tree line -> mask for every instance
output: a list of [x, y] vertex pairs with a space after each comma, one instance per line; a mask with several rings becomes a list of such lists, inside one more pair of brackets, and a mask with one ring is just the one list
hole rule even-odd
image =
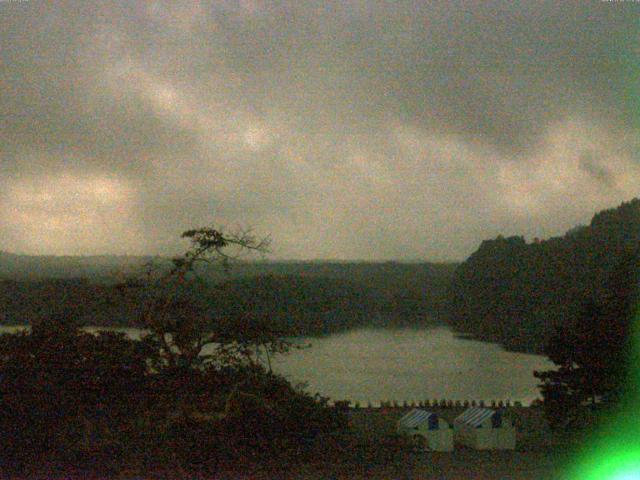
[[[245, 263], [236, 263], [227, 276], [221, 266], [197, 265], [197, 274], [202, 281], [198, 286], [190, 285], [193, 301], [206, 302], [212, 318], [238, 319], [241, 315], [263, 316], [268, 314], [272, 322], [289, 335], [319, 335], [361, 326], [420, 325], [443, 319], [446, 312], [448, 287], [455, 266], [449, 265], [379, 263], [375, 264], [297, 263]], [[130, 308], [137, 302], [122, 302], [118, 278], [91, 277], [87, 278], [55, 278], [34, 280], [0, 279], [0, 324], [13, 325], [46, 315], [53, 308], [65, 304], [76, 310], [78, 321], [87, 326], [140, 327], [135, 309]], [[147, 262], [160, 271], [168, 271], [172, 268], [169, 261]]]

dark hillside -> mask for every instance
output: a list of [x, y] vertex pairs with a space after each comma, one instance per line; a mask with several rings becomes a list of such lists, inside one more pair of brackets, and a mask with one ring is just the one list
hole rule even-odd
[[635, 199], [616, 208], [597, 213], [589, 225], [574, 228], [561, 237], [527, 244], [522, 237], [497, 238], [483, 242], [478, 250], [457, 268], [452, 285], [451, 302], [451, 323], [459, 330], [473, 335], [480, 339], [501, 342], [510, 348], [529, 351], [541, 351], [547, 335], [553, 326], [574, 321], [586, 299], [600, 300], [607, 294], [606, 287], [609, 278], [620, 263], [631, 258], [638, 258], [640, 235], [640, 200]]

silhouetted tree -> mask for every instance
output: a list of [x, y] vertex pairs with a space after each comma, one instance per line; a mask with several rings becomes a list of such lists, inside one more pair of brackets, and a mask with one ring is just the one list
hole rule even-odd
[[631, 351], [631, 326], [635, 312], [637, 296], [638, 257], [635, 251], [626, 251], [609, 279], [598, 301], [590, 300], [585, 303], [576, 321], [566, 323], [556, 329], [545, 346], [545, 352], [558, 367], [556, 371], [534, 372], [536, 377], [543, 381], [541, 388], [548, 420], [552, 426], [573, 426], [579, 418], [581, 407], [589, 405], [593, 408], [614, 403], [620, 400], [625, 391]]
[[227, 234], [216, 228], [201, 228], [183, 232], [182, 237], [190, 240], [191, 245], [184, 255], [173, 258], [171, 267], [166, 271], [150, 263], [142, 277], [126, 284], [144, 288], [144, 293], [139, 311], [139, 324], [150, 331], [144, 340], [158, 352], [154, 360], [154, 367], [158, 369], [163, 368], [189, 367], [201, 365], [212, 359], [212, 355], [202, 355], [204, 349], [209, 345], [220, 345], [221, 336], [216, 332], [215, 323], [210, 317], [204, 297], [210, 293], [198, 275], [197, 266], [201, 263], [218, 263], [228, 268], [229, 262], [249, 252], [264, 253], [268, 251], [269, 239], [259, 239], [247, 231], [234, 234]]

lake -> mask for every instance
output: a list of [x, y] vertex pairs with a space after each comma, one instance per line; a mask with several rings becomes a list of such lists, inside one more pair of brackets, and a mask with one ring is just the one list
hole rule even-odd
[[[306, 382], [310, 393], [318, 392], [335, 400], [347, 399], [360, 402], [364, 407], [369, 401], [376, 406], [381, 400], [414, 401], [441, 399], [454, 400], [518, 400], [526, 404], [539, 397], [538, 380], [533, 377], [533, 371], [553, 368], [553, 364], [542, 356], [510, 352], [495, 344], [459, 338], [447, 327], [394, 329], [364, 328], [318, 338], [304, 338], [295, 340], [301, 344], [312, 343], [310, 348], [295, 351], [272, 360], [273, 368], [294, 383]], [[139, 337], [140, 329], [114, 329], [127, 332], [131, 337]], [[15, 331], [17, 327], [0, 327], [0, 332]]]
[[294, 352], [273, 362], [274, 369], [294, 382], [307, 382], [309, 391], [327, 395], [336, 400], [347, 399], [366, 405], [369, 401], [375, 405], [382, 400], [415, 401], [441, 399], [462, 400], [518, 400], [526, 404], [539, 397], [538, 382], [532, 371], [553, 368], [553, 364], [546, 357], [505, 351], [501, 346], [457, 337], [448, 327], [416, 329], [360, 329], [316, 339], [305, 339], [313, 345], [308, 349]]

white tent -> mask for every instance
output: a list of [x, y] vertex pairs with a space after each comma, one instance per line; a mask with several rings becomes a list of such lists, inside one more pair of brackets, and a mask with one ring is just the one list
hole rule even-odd
[[464, 445], [479, 450], [487, 449], [510, 450], [515, 449], [516, 437], [516, 430], [512, 420], [504, 416], [502, 412], [480, 407], [473, 407], [468, 409], [454, 420], [454, 432], [456, 444]]
[[397, 433], [411, 436], [417, 443], [422, 444], [431, 450], [436, 451], [453, 451], [453, 430], [446, 420], [433, 413], [423, 410], [417, 409], [413, 409], [399, 420], [397, 424]]

